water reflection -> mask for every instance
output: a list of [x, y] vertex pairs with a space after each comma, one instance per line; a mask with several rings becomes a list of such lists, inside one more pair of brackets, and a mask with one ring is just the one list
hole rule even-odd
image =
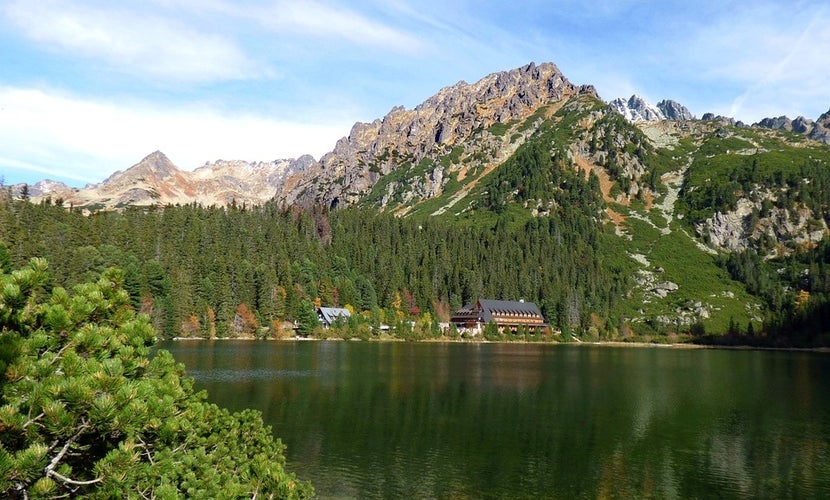
[[497, 498], [502, 497], [793, 497], [830, 495], [830, 467], [826, 461], [830, 436], [830, 404], [821, 384], [830, 374], [827, 356], [807, 353], [647, 349], [544, 345], [323, 342], [227, 342], [173, 343], [166, 345], [214, 401], [235, 409], [257, 407], [288, 447], [289, 465], [302, 477], [311, 479], [321, 497]]

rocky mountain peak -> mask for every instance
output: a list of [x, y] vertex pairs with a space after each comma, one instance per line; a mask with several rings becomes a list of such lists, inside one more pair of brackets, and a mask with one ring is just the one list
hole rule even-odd
[[370, 190], [378, 179], [405, 164], [416, 165], [426, 158], [435, 158], [446, 154], [473, 135], [496, 124], [505, 124], [527, 118], [541, 107], [579, 93], [595, 92], [592, 87], [577, 87], [567, 80], [553, 63], [531, 64], [508, 71], [491, 74], [472, 84], [462, 81], [444, 88], [411, 110], [399, 106], [392, 108], [386, 116], [368, 123], [355, 123], [348, 136], [337, 141], [333, 151], [323, 156], [318, 164], [310, 167], [314, 174], [298, 181], [296, 187], [285, 194], [282, 200], [287, 203], [300, 202], [336, 202], [354, 203]]
[[165, 154], [160, 151], [154, 151], [139, 162], [128, 169], [124, 171], [117, 171], [111, 175], [97, 186], [108, 186], [129, 184], [143, 181], [147, 179], [156, 180], [164, 179], [172, 176], [180, 172], [179, 170]]
[[125, 171], [118, 171], [94, 187], [109, 193], [118, 192], [128, 188], [145, 185], [156, 185], [182, 173], [162, 151], [155, 151]]
[[830, 144], [830, 110], [820, 116], [816, 121], [800, 116], [793, 120], [786, 116], [782, 116], [771, 118], [765, 118], [754, 124], [754, 126], [776, 130], [784, 130], [804, 135], [811, 139], [828, 144]]
[[157, 150], [145, 157], [137, 164], [132, 168], [155, 173], [156, 174], [163, 178], [179, 172], [179, 170], [167, 156], [162, 152]]
[[61, 183], [38, 183], [37, 188], [29, 190], [34, 201], [48, 197], [82, 209], [92, 207], [118, 208], [129, 205], [177, 204], [198, 203], [205, 205], [227, 205], [233, 202], [238, 204], [259, 205], [271, 200], [278, 192], [282, 192], [287, 176], [303, 171], [316, 162], [309, 154], [296, 159], [284, 159], [267, 162], [249, 162], [238, 160], [210, 162], [192, 172], [180, 170], [166, 155], [156, 150], [128, 169], [116, 172], [100, 183], [89, 185], [82, 189], [70, 188]]
[[662, 100], [657, 104], [657, 108], [662, 112], [664, 119], [676, 121], [693, 120], [694, 116], [686, 107], [673, 100]]
[[630, 122], [642, 122], [664, 120], [690, 120], [695, 118], [686, 107], [672, 100], [662, 100], [656, 106], [651, 104], [641, 97], [636, 94], [627, 99], [618, 98], [610, 102], [610, 106], [621, 114]]
[[777, 129], [789, 131], [792, 131], [792, 121], [786, 116], [778, 116], [780, 117], [768, 118], [764, 118], [759, 122], [754, 125], [756, 126], [772, 129]]
[[610, 106], [624, 116], [628, 120], [632, 122], [648, 121], [652, 121], [664, 119], [662, 112], [655, 106], [649, 103], [644, 99], [638, 95], [634, 94], [629, 99], [618, 98], [610, 102]]
[[33, 184], [21, 183], [10, 186], [11, 192], [14, 197], [19, 197], [26, 196], [33, 200], [56, 199], [61, 199], [67, 192], [71, 192], [72, 188], [61, 182], [48, 179], [43, 179]]

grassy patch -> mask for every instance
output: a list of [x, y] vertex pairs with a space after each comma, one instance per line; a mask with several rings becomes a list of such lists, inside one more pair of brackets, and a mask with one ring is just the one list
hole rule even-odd
[[500, 137], [504, 136], [511, 126], [511, 123], [505, 123], [497, 122], [490, 126], [488, 130], [491, 134], [495, 136]]
[[543, 106], [536, 110], [534, 113], [524, 120], [518, 128], [518, 132], [524, 132], [531, 128], [536, 120], [544, 118], [548, 110], [548, 106]]
[[461, 156], [464, 152], [464, 146], [455, 146], [449, 154], [441, 156], [439, 159], [439, 164], [445, 168], [447, 168], [453, 164], [460, 164]]
[[[658, 298], [649, 290], [634, 286], [617, 304], [613, 314], [618, 317], [637, 318], [644, 322], [660, 317], [677, 318], [681, 312], [694, 316], [697, 309], [702, 306], [711, 316], [701, 319], [707, 333], [722, 333], [727, 331], [731, 320], [744, 327], [750, 319], [746, 305], [758, 302], [746, 292], [742, 284], [733, 280], [716, 262], [714, 256], [703, 251], [682, 231], [679, 223], [673, 221], [670, 234], [663, 234], [647, 222], [629, 217], [627, 222], [634, 239], [629, 241], [609, 233], [603, 236], [601, 247], [605, 264], [621, 270], [625, 274], [633, 276], [644, 267], [628, 255], [639, 254], [645, 256], [650, 265], [645, 270], [651, 272], [656, 283], [669, 281], [677, 284], [679, 288], [664, 298]], [[664, 325], [667, 330], [677, 327]]]

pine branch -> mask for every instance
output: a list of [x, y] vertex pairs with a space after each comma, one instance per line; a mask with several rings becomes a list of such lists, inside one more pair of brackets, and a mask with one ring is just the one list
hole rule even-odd
[[154, 462], [151, 449], [146, 442], [142, 439], [140, 435], [136, 437], [140, 444], [138, 446], [144, 449], [144, 454], [146, 455], [149, 462], [151, 466], [155, 466], [155, 462]]
[[94, 484], [103, 481], [104, 477], [100, 477], [93, 480], [85, 481], [79, 481], [73, 480], [53, 470], [51, 470], [46, 474], [57, 479], [67, 484], [75, 486], [86, 486]]
[[45, 416], [45, 414], [44, 413], [40, 413], [37, 417], [28, 420], [21, 428], [25, 430], [29, 425], [34, 423], [41, 419], [41, 418]]
[[[71, 347], [74, 347], [74, 342], [68, 341], [56, 354], [54, 358], [51, 360], [50, 365], [54, 365], [58, 361], [62, 360], [62, 356], [65, 350], [66, 350]], [[62, 333], [62, 335], [65, 335], [65, 329]]]
[[45, 475], [59, 480], [66, 484], [74, 486], [88, 486], [103, 481], [104, 478], [102, 477], [87, 481], [79, 481], [66, 477], [54, 470], [71, 447], [89, 427], [85, 421], [75, 434], [66, 441], [61, 449], [44, 469]]

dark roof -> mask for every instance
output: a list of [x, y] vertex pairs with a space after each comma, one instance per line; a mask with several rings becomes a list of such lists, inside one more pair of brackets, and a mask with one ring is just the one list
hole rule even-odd
[[346, 318], [350, 317], [350, 313], [348, 309], [342, 308], [320, 307], [319, 312], [326, 324], [331, 325], [340, 317]]
[[542, 318], [541, 310], [532, 302], [500, 300], [480, 299], [477, 301], [481, 308], [481, 319], [486, 323], [494, 320], [493, 314], [518, 315], [526, 314], [532, 316], [537, 316]]
[[501, 300], [483, 299], [479, 299], [476, 303], [467, 305], [456, 311], [452, 318], [454, 321], [475, 320], [485, 323], [496, 321], [494, 315], [525, 316], [538, 318], [544, 321], [544, 319], [539, 308], [532, 302]]

